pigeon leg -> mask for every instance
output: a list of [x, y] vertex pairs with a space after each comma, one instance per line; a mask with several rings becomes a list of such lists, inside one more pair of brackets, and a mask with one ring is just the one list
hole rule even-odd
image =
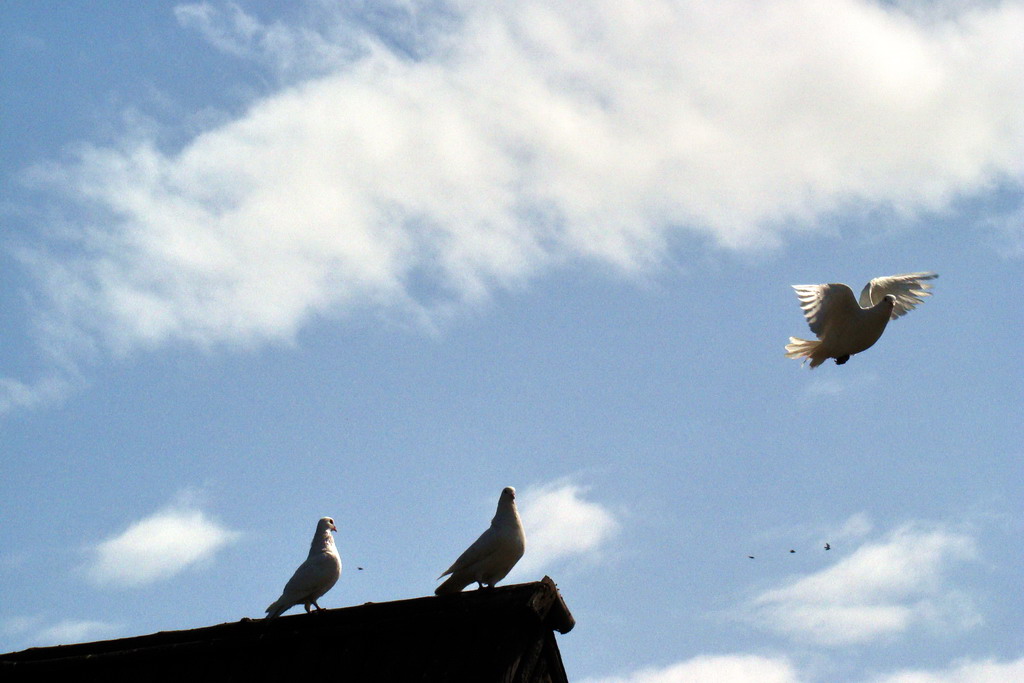
[[847, 354], [845, 355], [840, 357], [836, 357], [835, 360], [835, 364], [837, 365], [841, 365], [845, 363], [849, 360], [850, 356], [851, 355]]

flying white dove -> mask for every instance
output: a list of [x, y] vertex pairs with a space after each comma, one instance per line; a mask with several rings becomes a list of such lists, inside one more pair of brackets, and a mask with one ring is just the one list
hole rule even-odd
[[322, 609], [316, 601], [334, 586], [341, 574], [342, 564], [331, 531], [337, 531], [334, 521], [331, 517], [323, 517], [318, 522], [307, 559], [299, 566], [287, 583], [280, 597], [266, 609], [267, 618], [275, 618], [294, 605], [303, 604], [308, 614], [311, 604], [318, 610]]
[[819, 340], [813, 341], [790, 337], [786, 357], [810, 359], [810, 368], [815, 368], [829, 358], [834, 358], [837, 365], [845, 363], [850, 356], [870, 348], [881, 336], [888, 322], [905, 314], [923, 301], [932, 285], [924, 281], [938, 278], [932, 271], [873, 278], [863, 289], [858, 303], [851, 289], [846, 284], [793, 285], [810, 328]]
[[501, 493], [495, 514], [488, 529], [438, 578], [451, 574], [447, 580], [436, 588], [435, 594], [439, 595], [458, 592], [473, 582], [491, 587], [506, 576], [523, 555], [525, 550], [525, 535], [515, 503], [515, 488], [506, 486]]

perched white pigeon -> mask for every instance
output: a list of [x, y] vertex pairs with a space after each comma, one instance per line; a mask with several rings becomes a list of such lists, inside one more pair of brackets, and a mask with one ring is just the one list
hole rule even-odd
[[331, 531], [337, 531], [334, 521], [331, 517], [323, 517], [318, 522], [307, 559], [299, 566], [287, 583], [280, 597], [266, 609], [268, 619], [278, 616], [294, 605], [303, 604], [308, 614], [311, 604], [318, 610], [322, 609], [316, 601], [334, 586], [341, 574], [342, 564]]
[[435, 594], [439, 595], [458, 592], [473, 582], [491, 587], [506, 576], [523, 555], [525, 550], [525, 535], [515, 503], [515, 488], [506, 486], [501, 493], [495, 514], [488, 529], [438, 578], [451, 574], [450, 578], [436, 588]]
[[931, 284], [924, 281], [938, 278], [932, 271], [873, 278], [863, 289], [858, 302], [849, 286], [838, 283], [794, 286], [810, 328], [819, 340], [813, 341], [790, 337], [786, 357], [810, 359], [810, 368], [815, 368], [829, 358], [834, 358], [837, 365], [845, 363], [850, 356], [870, 348], [881, 336], [888, 322], [905, 314], [930, 295]]

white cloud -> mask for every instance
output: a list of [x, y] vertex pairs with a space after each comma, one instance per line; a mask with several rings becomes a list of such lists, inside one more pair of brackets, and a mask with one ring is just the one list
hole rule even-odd
[[122, 625], [98, 620], [78, 619], [64, 619], [54, 623], [40, 615], [11, 617], [0, 619], [0, 634], [5, 640], [0, 647], [13, 651], [27, 647], [38, 647], [83, 642], [114, 637], [124, 629]]
[[563, 481], [523, 489], [517, 496], [517, 504], [522, 518], [527, 541], [526, 553], [515, 569], [519, 572], [527, 573], [534, 572], [571, 557], [595, 557], [619, 528], [619, 523], [611, 512], [600, 504], [582, 499], [586, 490], [575, 484]]
[[322, 14], [308, 16], [305, 25], [291, 25], [280, 20], [267, 23], [233, 3], [221, 7], [208, 2], [180, 4], [174, 8], [174, 15], [181, 26], [198, 31], [208, 42], [219, 50], [236, 57], [254, 60], [273, 69], [283, 78], [294, 78], [308, 72], [322, 73], [338, 67], [366, 50], [359, 35], [347, 28], [343, 8], [339, 7], [332, 12], [330, 6], [304, 5], [303, 10], [320, 9]]
[[[618, 676], [585, 679], [583, 683], [703, 683], [711, 681], [718, 683], [795, 683], [799, 681], [830, 680], [827, 675], [814, 676], [803, 674], [784, 656], [769, 657], [740, 653], [725, 655], [702, 655], [663, 667], [649, 667]], [[992, 660], [966, 660], [954, 663], [945, 670], [926, 671], [922, 670], [907, 670], [886, 674], [870, 679], [870, 683], [1001, 683], [1024, 680], [1024, 658], [1003, 662]]]
[[873, 530], [874, 526], [869, 517], [865, 512], [852, 514], [841, 527], [830, 536], [835, 540], [855, 540], [860, 539], [866, 536]]
[[828, 569], [794, 580], [779, 588], [766, 591], [755, 597], [748, 607], [750, 619], [759, 626], [799, 640], [834, 646], [865, 642], [901, 634], [915, 627], [962, 629], [976, 625], [980, 619], [968, 596], [952, 587], [947, 579], [950, 567], [958, 563], [974, 559], [976, 552], [974, 539], [965, 534], [937, 527], [908, 524], [893, 531], [880, 541], [866, 543]]
[[970, 660], [956, 663], [946, 670], [938, 671], [919, 671], [907, 670], [872, 679], [871, 683], [1007, 683], [1013, 681], [1024, 681], [1024, 657], [1018, 659], [1004, 662], [989, 660], [984, 661]]
[[622, 676], [594, 679], [585, 679], [584, 683], [705, 683], [713, 681], [717, 683], [796, 683], [800, 679], [788, 659], [783, 657], [774, 658], [743, 654], [732, 655], [705, 655], [696, 657], [661, 668], [646, 668]]
[[201, 511], [186, 505], [177, 505], [158, 512], [133, 524], [123, 532], [99, 543], [93, 550], [93, 558], [88, 568], [88, 575], [96, 584], [134, 587], [169, 578], [189, 567], [213, 557], [216, 552], [239, 538], [239, 533], [228, 529], [211, 520]]
[[0, 377], [0, 416], [17, 408], [32, 408], [57, 402], [64, 398], [70, 389], [70, 379], [55, 375], [48, 375], [32, 383], [26, 383], [16, 379], [4, 377]]
[[7, 636], [18, 636], [32, 630], [37, 629], [42, 622], [42, 617], [36, 616], [16, 616], [14, 617], [6, 617], [0, 620], [0, 634]]
[[[638, 7], [612, 0], [582, 3], [519, 2], [453, 3], [446, 11], [457, 15], [416, 60], [370, 35], [350, 54], [351, 31], [317, 30], [312, 50], [327, 53], [337, 46], [336, 69], [263, 98], [236, 120], [207, 131], [179, 150], [162, 150], [148, 138], [127, 137], [120, 146], [86, 148], [75, 162], [36, 168], [34, 176], [69, 194], [82, 213], [70, 217], [77, 249], [39, 246], [35, 265], [55, 315], [108, 350], [123, 351], [180, 340], [202, 345], [288, 339], [310, 318], [366, 308], [431, 318], [568, 260], [585, 260], [629, 271], [661, 263], [679, 233], [735, 249], [778, 244], [788, 228], [810, 229], [819, 218], [852, 205], [884, 206], [909, 214], [944, 209], [960, 196], [987, 192], [996, 180], [1018, 186], [1024, 173], [1024, 56], [1019, 49], [1024, 9], [1020, 2], [987, 3], [941, 17], [917, 17], [865, 0], [700, 3], [655, 0]], [[271, 54], [284, 62], [308, 32], [302, 25], [263, 24], [243, 12], [193, 4], [178, 8], [178, 18], [227, 51]], [[315, 62], [300, 54], [291, 63]]]
[[1013, 210], [993, 215], [990, 220], [990, 224], [996, 236], [996, 240], [1000, 253], [1006, 258], [1012, 259], [1024, 257], [1024, 200], [1020, 206]]
[[40, 646], [65, 644], [85, 642], [112, 637], [123, 628], [119, 625], [101, 621], [65, 619], [52, 626], [46, 628], [39, 632], [35, 639], [34, 644]]

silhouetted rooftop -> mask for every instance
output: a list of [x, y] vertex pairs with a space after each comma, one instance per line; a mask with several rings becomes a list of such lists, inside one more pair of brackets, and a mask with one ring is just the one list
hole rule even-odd
[[344, 681], [470, 681], [474, 683], [559, 683], [568, 682], [553, 631], [565, 634], [576, 625], [553, 581], [548, 576], [538, 582], [462, 592], [458, 594], [362, 605], [280, 617], [274, 620], [250, 619], [208, 627], [87, 643], [38, 648], [0, 655], [0, 678], [7, 680], [53, 679], [60, 680], [249, 680], [292, 680], [305, 675], [325, 675]]

